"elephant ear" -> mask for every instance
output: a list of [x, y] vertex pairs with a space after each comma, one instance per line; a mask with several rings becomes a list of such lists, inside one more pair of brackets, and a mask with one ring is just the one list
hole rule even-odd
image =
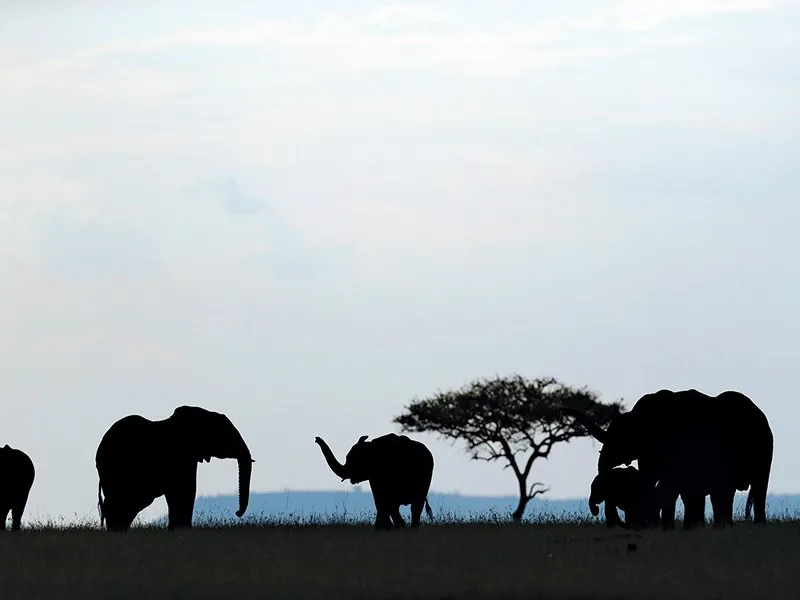
[[172, 432], [173, 440], [181, 454], [199, 462], [210, 462], [213, 453], [207, 447], [210, 433], [211, 421], [214, 413], [201, 407], [184, 405], [175, 408], [169, 420], [173, 428]]

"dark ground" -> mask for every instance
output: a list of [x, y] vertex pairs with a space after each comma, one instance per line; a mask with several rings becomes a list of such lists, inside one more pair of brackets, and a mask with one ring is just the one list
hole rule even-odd
[[0, 533], [0, 596], [1, 600], [72, 599], [156, 599], [347, 598], [396, 598], [465, 599], [504, 598], [546, 599], [623, 598], [650, 599], [795, 599], [800, 597], [800, 522], [781, 522], [759, 527], [743, 522], [725, 530], [627, 532], [594, 524], [537, 524], [533, 525], [425, 524], [417, 531], [375, 532], [370, 527], [346, 525], [196, 528], [182, 533], [143, 528], [120, 535], [88, 529], [37, 529]]

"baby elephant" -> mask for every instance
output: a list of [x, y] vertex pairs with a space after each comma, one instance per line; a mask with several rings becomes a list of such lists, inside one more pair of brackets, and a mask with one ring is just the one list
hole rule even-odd
[[[609, 473], [597, 475], [591, 485], [591, 492], [589, 500], [589, 507], [592, 514], [597, 517], [599, 510], [599, 504], [605, 501], [605, 511], [607, 526], [612, 527], [619, 525], [624, 528], [635, 529], [641, 529], [657, 526], [659, 521], [659, 511], [657, 493], [657, 486], [647, 485], [637, 468], [632, 467], [613, 468]], [[620, 521], [617, 508], [622, 509], [625, 513], [625, 522]]]
[[17, 532], [20, 528], [22, 514], [27, 503], [30, 490], [34, 480], [35, 472], [33, 463], [28, 455], [20, 450], [12, 448], [7, 444], [0, 449], [0, 530], [5, 530], [7, 515], [11, 510], [12, 518], [12, 530]]

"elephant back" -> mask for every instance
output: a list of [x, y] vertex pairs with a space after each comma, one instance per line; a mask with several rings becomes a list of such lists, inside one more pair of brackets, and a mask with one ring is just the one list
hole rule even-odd
[[402, 502], [407, 503], [420, 494], [424, 497], [427, 493], [432, 477], [434, 462], [432, 453], [423, 443], [411, 439], [404, 435], [398, 435], [393, 433], [375, 438], [369, 442], [371, 449], [376, 455], [377, 462], [381, 467], [379, 472], [375, 476], [370, 478], [370, 484], [373, 490], [382, 490], [403, 499]]
[[35, 477], [35, 468], [32, 460], [28, 454], [19, 449], [13, 448], [6, 444], [0, 451], [0, 475], [4, 484], [8, 484], [12, 483], [29, 488], [32, 484]]
[[108, 470], [116, 470], [125, 469], [131, 472], [147, 468], [151, 464], [161, 462], [168, 454], [162, 440], [163, 436], [156, 433], [165, 426], [163, 421], [152, 421], [138, 415], [129, 415], [118, 420], [108, 429], [101, 439], [96, 452], [96, 466], [102, 477]]

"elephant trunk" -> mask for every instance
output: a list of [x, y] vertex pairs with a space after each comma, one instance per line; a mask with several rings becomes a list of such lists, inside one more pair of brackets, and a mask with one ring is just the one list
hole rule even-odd
[[605, 443], [607, 432], [584, 413], [578, 410], [570, 408], [565, 408], [561, 411], [571, 416], [585, 428], [590, 435], [591, 435], [601, 443]]
[[249, 449], [241, 434], [236, 430], [236, 438], [231, 447], [230, 458], [236, 458], [238, 465], [238, 488], [239, 508], [235, 513], [237, 517], [241, 518], [246, 512], [249, 502], [250, 483], [251, 477], [253, 460]]
[[344, 481], [347, 477], [347, 470], [344, 465], [338, 461], [325, 441], [321, 437], [316, 437], [315, 442], [319, 445], [328, 465], [334, 473]]
[[237, 517], [241, 518], [245, 514], [249, 501], [249, 495], [250, 481], [252, 469], [252, 460], [248, 452], [247, 456], [238, 458], [238, 486], [239, 508], [236, 512]]
[[589, 508], [592, 515], [596, 517], [599, 515], [599, 507], [600, 501], [593, 497], [590, 497], [589, 502]]
[[599, 504], [605, 501], [605, 493], [602, 475], [597, 475], [592, 483], [589, 500], [589, 507], [591, 514], [595, 517], [599, 515]]

